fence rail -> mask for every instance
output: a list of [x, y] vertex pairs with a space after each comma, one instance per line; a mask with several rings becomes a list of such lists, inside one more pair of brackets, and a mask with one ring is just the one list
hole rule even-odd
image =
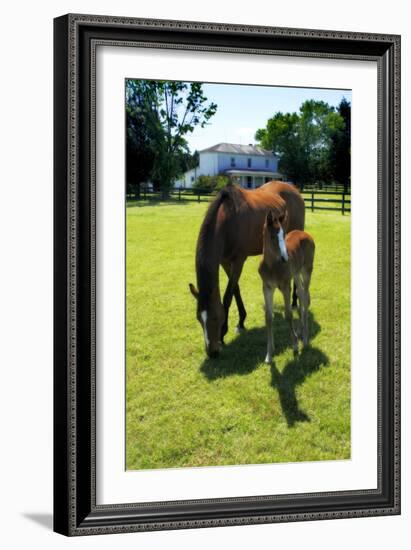
[[[342, 215], [351, 212], [351, 196], [349, 193], [345, 193], [328, 191], [304, 191], [301, 193], [307, 206], [313, 212], [316, 210], [341, 211]], [[332, 196], [335, 198], [328, 198]]]
[[328, 185], [320, 184], [308, 184], [304, 186], [304, 191], [317, 191], [324, 192], [324, 191], [344, 193], [346, 194], [350, 194], [350, 188], [349, 186], [345, 186], [341, 184], [332, 184]]
[[[328, 189], [318, 190], [309, 190], [305, 188], [301, 193], [304, 199], [306, 206], [313, 212], [316, 210], [339, 211], [344, 215], [351, 212], [351, 196], [349, 192], [345, 192], [340, 190], [334, 191]], [[142, 188], [137, 195], [133, 194], [127, 194], [127, 201], [138, 200], [151, 201], [160, 200], [191, 201], [200, 203], [204, 201], [208, 202], [216, 193], [206, 189], [171, 188], [167, 193]]]

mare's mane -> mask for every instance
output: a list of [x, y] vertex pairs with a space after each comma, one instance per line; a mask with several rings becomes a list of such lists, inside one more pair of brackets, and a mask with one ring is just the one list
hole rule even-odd
[[219, 259], [216, 252], [215, 239], [215, 229], [219, 208], [226, 203], [233, 207], [237, 202], [241, 192], [235, 185], [227, 184], [219, 193], [209, 207], [207, 211], [201, 227], [197, 243], [196, 256], [196, 271], [198, 288], [199, 294], [198, 299], [200, 310], [208, 309], [212, 293], [216, 279], [218, 284]]

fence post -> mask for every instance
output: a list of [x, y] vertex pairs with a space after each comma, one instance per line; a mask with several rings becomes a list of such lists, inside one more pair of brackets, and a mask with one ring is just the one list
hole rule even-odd
[[345, 193], [343, 193], [342, 196], [342, 215], [346, 214], [345, 213]]
[[312, 190], [311, 195], [311, 211], [314, 212], [314, 193]]

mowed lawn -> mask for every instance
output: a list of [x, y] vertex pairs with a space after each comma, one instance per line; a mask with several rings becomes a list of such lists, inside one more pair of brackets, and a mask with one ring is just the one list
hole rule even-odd
[[[229, 329], [222, 355], [216, 360], [206, 359], [202, 331], [195, 314], [195, 301], [189, 291], [188, 282], [195, 282], [195, 249], [198, 232], [208, 204], [187, 203], [132, 203], [127, 206], [127, 262], [126, 411], [126, 451], [127, 469], [139, 469], [349, 459], [350, 453], [350, 216], [331, 212], [306, 212], [306, 228], [316, 240], [316, 255], [311, 287], [310, 346], [294, 358], [288, 328], [284, 320], [282, 298], [278, 291], [275, 296], [275, 357], [272, 365], [265, 365], [266, 341], [261, 283], [257, 270], [259, 257], [251, 257], [246, 261], [240, 284], [247, 313], [246, 332], [236, 335], [237, 312], [234, 300], [230, 313]], [[223, 289], [227, 278], [221, 272]]]

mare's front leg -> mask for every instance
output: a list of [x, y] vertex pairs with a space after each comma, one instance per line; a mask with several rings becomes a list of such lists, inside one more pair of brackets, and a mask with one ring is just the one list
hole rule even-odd
[[265, 363], [271, 364], [274, 352], [274, 342], [272, 325], [273, 317], [273, 303], [274, 287], [269, 286], [265, 281], [263, 284], [263, 291], [265, 307], [265, 317], [267, 336], [267, 352], [265, 360]]
[[[226, 290], [223, 299], [223, 304], [225, 312], [225, 318], [222, 326], [221, 335], [221, 343], [225, 335], [228, 331], [228, 317], [229, 311], [233, 297], [236, 292], [236, 289], [238, 289], [238, 294], [240, 297], [241, 303], [242, 305], [241, 295], [239, 295], [239, 291], [238, 282], [241, 275], [242, 270], [245, 259], [241, 259], [236, 261], [231, 264], [231, 268], [229, 274], [229, 278]], [[240, 321], [241, 323], [241, 316]]]
[[[237, 332], [241, 332], [245, 329], [244, 324], [247, 314], [246, 310], [244, 306], [240, 291], [239, 283], [238, 282], [234, 289], [234, 298], [235, 298], [239, 315], [239, 321], [237, 327]], [[222, 265], [228, 278], [230, 279], [231, 273], [231, 264], [227, 262], [223, 262]]]
[[298, 351], [298, 337], [294, 328], [293, 321], [293, 317], [290, 297], [291, 293], [291, 286], [289, 282], [287, 282], [280, 289], [283, 295], [284, 300], [285, 312], [285, 318], [289, 325], [292, 339], [292, 343], [294, 352], [297, 353]]
[[292, 304], [292, 308], [295, 309], [298, 307], [297, 292], [295, 281], [293, 287]]

